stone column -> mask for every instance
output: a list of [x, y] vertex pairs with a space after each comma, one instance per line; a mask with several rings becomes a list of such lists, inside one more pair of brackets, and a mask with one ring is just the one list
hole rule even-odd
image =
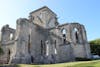
[[16, 36], [15, 39], [16, 43], [15, 41], [15, 54], [13, 55], [11, 63], [31, 63], [31, 57], [28, 52], [28, 48], [29, 34], [29, 23], [27, 19], [21, 18], [22, 19], [18, 19], [17, 22]]
[[88, 44], [86, 33], [86, 31], [83, 25], [82, 28], [83, 41], [86, 54], [87, 59], [88, 58], [91, 58], [90, 45], [91, 44]]
[[10, 40], [10, 36], [9, 25], [5, 25], [5, 27], [4, 25], [1, 31], [1, 40], [2, 44], [1, 42], [2, 45], [6, 42]]

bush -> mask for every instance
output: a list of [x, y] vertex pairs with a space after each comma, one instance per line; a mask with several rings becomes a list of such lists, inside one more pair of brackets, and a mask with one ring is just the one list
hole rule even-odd
[[96, 39], [94, 40], [93, 40], [89, 42], [91, 50], [91, 53], [94, 55], [99, 55], [100, 57], [100, 39]]
[[100, 57], [100, 45], [96, 45], [92, 44], [90, 45], [91, 51], [91, 53], [94, 55], [99, 55]]
[[100, 39], [96, 39], [88, 42], [91, 44], [98, 45], [100, 45]]
[[75, 60], [78, 61], [89, 61], [93, 59], [86, 58], [76, 57]]

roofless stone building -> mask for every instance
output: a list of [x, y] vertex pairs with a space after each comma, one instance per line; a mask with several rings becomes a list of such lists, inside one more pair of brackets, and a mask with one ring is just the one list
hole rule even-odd
[[36, 64], [53, 63], [58, 63], [63, 62], [74, 61], [76, 57], [89, 58], [91, 57], [90, 50], [90, 46], [87, 41], [86, 31], [83, 25], [78, 23], [68, 23], [60, 25], [59, 24], [57, 20], [57, 15], [47, 7], [45, 6], [41, 8], [34, 11], [29, 14], [29, 19], [23, 18], [18, 19], [16, 23], [16, 29], [13, 29], [8, 26], [10, 25], [6, 25], [2, 27], [1, 34], [1, 46], [4, 52], [4, 54], [2, 55], [0, 55], [0, 61], [3, 61], [0, 63], [13, 63], [18, 64], [22, 63], [27, 64], [35, 63]]

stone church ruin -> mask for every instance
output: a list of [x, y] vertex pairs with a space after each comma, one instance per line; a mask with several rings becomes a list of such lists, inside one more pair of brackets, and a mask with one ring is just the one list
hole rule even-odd
[[38, 64], [42, 64], [57, 63], [64, 62], [75, 61], [75, 59], [76, 57], [89, 58], [91, 57], [90, 49], [90, 45], [89, 45], [87, 40], [86, 31], [83, 25], [78, 23], [68, 23], [60, 25], [57, 20], [57, 15], [51, 10], [47, 7], [45, 6], [41, 8], [34, 11], [29, 14], [29, 18], [28, 19], [24, 18], [21, 18], [17, 19], [16, 24], [16, 30], [8, 26], [10, 25], [6, 25], [2, 27], [1, 32], [1, 46], [4, 52], [4, 54], [0, 55], [0, 61], [3, 61], [0, 63], [4, 63], [6, 64], [10, 63], [19, 64], [32, 64], [30, 63]]

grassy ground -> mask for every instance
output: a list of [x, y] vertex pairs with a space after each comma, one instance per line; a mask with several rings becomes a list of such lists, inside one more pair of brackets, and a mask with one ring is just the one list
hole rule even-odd
[[41, 65], [29, 65], [21, 64], [17, 66], [20, 67], [100, 67], [100, 60], [96, 60], [94, 61], [88, 61], [76, 62], [63, 63], [57, 64], [53, 64]]
[[[20, 64], [13, 66], [16, 67], [100, 67], [100, 60], [96, 60], [92, 61], [86, 61], [76, 62], [62, 63], [56, 64], [52, 64], [40, 65], [36, 65], [24, 64]], [[11, 66], [10, 65], [10, 67], [11, 67]]]

